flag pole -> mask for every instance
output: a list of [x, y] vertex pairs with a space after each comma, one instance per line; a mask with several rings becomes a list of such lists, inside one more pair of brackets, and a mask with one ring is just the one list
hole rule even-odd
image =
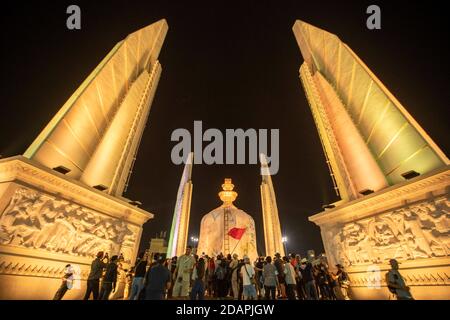
[[241, 237], [236, 245], [233, 250], [230, 254], [232, 255], [239, 244], [242, 238], [243, 237]]

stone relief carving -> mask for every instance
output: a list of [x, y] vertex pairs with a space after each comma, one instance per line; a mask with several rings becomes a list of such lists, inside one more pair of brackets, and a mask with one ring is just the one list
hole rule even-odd
[[39, 249], [43, 249], [50, 252], [88, 257], [94, 257], [98, 250], [113, 253], [122, 253], [126, 261], [131, 259], [138, 232], [138, 228], [118, 219], [110, 218], [65, 200], [56, 198], [27, 188], [18, 188], [13, 196], [9, 204], [0, 216], [0, 244]]
[[[409, 286], [416, 286], [439, 285], [450, 285], [450, 277], [444, 272], [424, 273], [426, 272], [417, 272], [413, 274], [407, 274], [403, 272], [402, 275]], [[380, 286], [387, 286], [384, 275], [386, 272], [381, 272], [377, 280], [372, 276], [367, 273], [363, 274], [352, 275], [351, 277], [352, 287], [374, 287], [378, 285], [378, 281]]]
[[[4, 260], [0, 262], [0, 273], [4, 274], [17, 275], [26, 275], [42, 277], [59, 279], [64, 275], [65, 267], [62, 263], [61, 266], [57, 267], [56, 266], [52, 267], [45, 264], [37, 263], [32, 263], [8, 262]], [[88, 266], [80, 271], [79, 275], [81, 279], [86, 280], [88, 277], [90, 270]]]
[[385, 263], [392, 258], [403, 260], [411, 260], [425, 258], [444, 257], [450, 255], [450, 203], [445, 197], [420, 203], [369, 218], [337, 226], [325, 228], [323, 233], [333, 261], [348, 266], [362, 265], [372, 263], [376, 264]]

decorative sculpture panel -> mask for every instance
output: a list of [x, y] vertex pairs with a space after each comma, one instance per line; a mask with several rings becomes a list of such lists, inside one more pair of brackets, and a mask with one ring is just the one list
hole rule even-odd
[[330, 247], [328, 252], [335, 262], [348, 266], [385, 263], [392, 258], [403, 260], [414, 260], [424, 258], [446, 257], [450, 255], [450, 222], [449, 202], [447, 198], [439, 198], [404, 207], [368, 218], [337, 226], [325, 228], [324, 232], [325, 242]]
[[19, 188], [12, 197], [10, 203], [0, 215], [0, 244], [5, 245], [45, 250], [49, 252], [85, 257], [94, 257], [99, 250], [115, 254], [122, 253], [126, 262], [131, 261], [136, 240], [138, 236], [139, 228], [116, 218], [112, 218], [100, 213], [90, 210], [68, 201], [26, 188]]

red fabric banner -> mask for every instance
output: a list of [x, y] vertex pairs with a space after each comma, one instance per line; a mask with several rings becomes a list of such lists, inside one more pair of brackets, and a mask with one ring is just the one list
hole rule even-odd
[[228, 233], [228, 235], [235, 239], [240, 240], [244, 234], [246, 230], [246, 228], [232, 228]]

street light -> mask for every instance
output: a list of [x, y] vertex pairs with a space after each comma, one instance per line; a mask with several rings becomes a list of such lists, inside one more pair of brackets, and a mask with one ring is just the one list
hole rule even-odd
[[196, 247], [196, 243], [198, 243], [199, 239], [197, 237], [193, 236], [192, 235], [190, 239], [194, 247]]
[[287, 251], [287, 242], [288, 240], [286, 236], [283, 236], [282, 238], [282, 242], [284, 246], [285, 253], [286, 255], [288, 254]]
[[193, 253], [196, 254], [197, 248], [197, 244], [199, 241], [198, 237], [193, 236], [192, 235], [190, 239], [193, 247]]

